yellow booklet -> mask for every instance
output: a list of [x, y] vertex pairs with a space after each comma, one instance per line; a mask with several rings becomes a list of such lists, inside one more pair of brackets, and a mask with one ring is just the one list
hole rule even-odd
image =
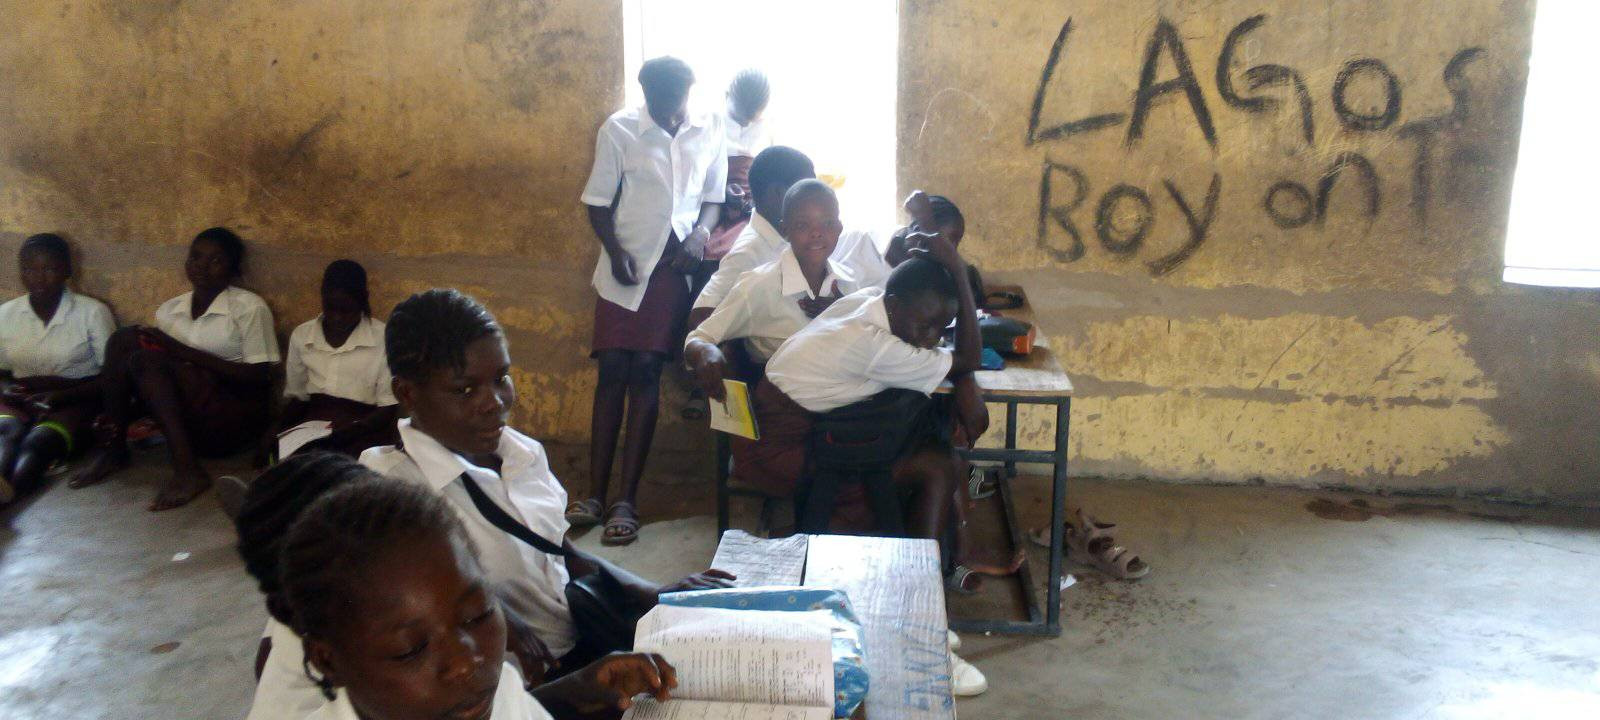
[[759, 432], [753, 412], [748, 385], [744, 382], [728, 379], [723, 380], [726, 396], [723, 402], [711, 401], [710, 406], [710, 428], [754, 440], [759, 440]]

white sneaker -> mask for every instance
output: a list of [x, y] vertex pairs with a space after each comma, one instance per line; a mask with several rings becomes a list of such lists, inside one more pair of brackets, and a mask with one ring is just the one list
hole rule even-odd
[[961, 649], [962, 642], [958, 635], [952, 630], [947, 630], [947, 638], [949, 650], [953, 651]]
[[957, 697], [970, 697], [982, 694], [988, 689], [988, 683], [982, 672], [972, 665], [952, 652], [951, 656], [951, 682], [952, 694]]

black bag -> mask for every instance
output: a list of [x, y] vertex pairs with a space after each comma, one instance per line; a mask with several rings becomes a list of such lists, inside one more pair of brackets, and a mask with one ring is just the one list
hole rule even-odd
[[[636, 623], [650, 609], [631, 599], [619, 580], [601, 565], [594, 573], [570, 579], [564, 591], [577, 632], [577, 644], [562, 661], [562, 672], [574, 671], [613, 651], [627, 651], [632, 649]], [[475, 480], [464, 473], [460, 478], [475, 507], [491, 524], [542, 552], [566, 559], [573, 555], [564, 546], [544, 538], [513, 518], [487, 495]]]

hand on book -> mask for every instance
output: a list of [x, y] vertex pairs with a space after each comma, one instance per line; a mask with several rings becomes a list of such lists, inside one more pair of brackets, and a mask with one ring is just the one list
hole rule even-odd
[[706, 571], [687, 576], [673, 583], [661, 586], [657, 591], [658, 595], [666, 593], [682, 591], [715, 589], [733, 587], [733, 581], [737, 579], [734, 574], [718, 569], [713, 568]]
[[625, 710], [632, 706], [634, 696], [648, 694], [661, 701], [670, 699], [671, 692], [678, 684], [675, 670], [661, 655], [652, 653], [612, 653], [592, 663], [576, 673], [574, 681], [563, 698], [585, 714], [606, 710]]

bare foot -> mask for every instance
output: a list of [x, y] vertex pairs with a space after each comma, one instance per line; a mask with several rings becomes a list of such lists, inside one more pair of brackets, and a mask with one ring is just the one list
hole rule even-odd
[[175, 475], [161, 487], [156, 497], [147, 508], [149, 511], [156, 512], [178, 508], [192, 501], [212, 485], [211, 477], [202, 474], [191, 476]]
[[1012, 575], [1018, 572], [1026, 558], [1024, 551], [1019, 548], [1011, 558], [993, 557], [987, 557], [975, 554], [963, 556], [958, 563], [974, 572], [994, 577], [1004, 577]]
[[87, 487], [102, 482], [115, 472], [129, 465], [129, 454], [126, 449], [119, 449], [101, 446], [95, 453], [86, 466], [75, 475], [68, 483], [69, 487], [77, 489]]

